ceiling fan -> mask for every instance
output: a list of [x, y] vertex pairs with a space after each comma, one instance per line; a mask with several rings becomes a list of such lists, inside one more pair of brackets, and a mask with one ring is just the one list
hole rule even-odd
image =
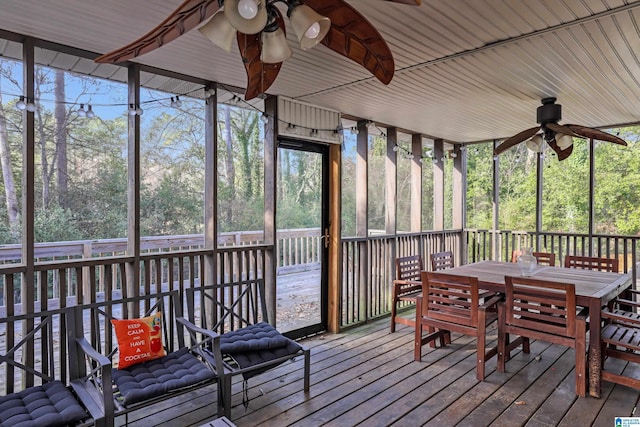
[[[184, 0], [182, 4], [154, 29], [129, 44], [97, 58], [96, 63], [120, 63], [150, 52], [172, 41], [195, 28], [216, 44], [229, 52], [234, 38], [236, 38], [247, 75], [247, 86], [244, 99], [249, 100], [267, 91], [276, 79], [283, 62], [292, 53], [286, 42], [286, 30], [283, 14], [275, 3], [283, 3], [286, 7], [286, 14], [302, 48], [306, 50], [320, 43], [363, 66], [384, 84], [389, 84], [393, 77], [395, 65], [391, 51], [380, 34], [363, 15], [343, 0]], [[410, 5], [420, 5], [422, 0], [385, 0]]]
[[594, 128], [574, 124], [562, 125], [558, 123], [561, 119], [561, 105], [555, 103], [556, 97], [542, 98], [542, 105], [537, 108], [537, 122], [540, 126], [525, 130], [505, 140], [494, 149], [494, 154], [498, 155], [510, 148], [526, 140], [527, 147], [533, 151], [541, 152], [543, 141], [548, 144], [558, 156], [558, 160], [565, 160], [573, 151], [573, 137], [586, 138], [610, 142], [621, 145], [628, 146], [624, 140], [616, 136]]

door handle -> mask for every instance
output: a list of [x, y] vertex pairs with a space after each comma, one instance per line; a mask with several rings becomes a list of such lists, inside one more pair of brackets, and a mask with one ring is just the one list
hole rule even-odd
[[328, 228], [325, 228], [325, 232], [321, 237], [324, 241], [324, 245], [325, 249], [327, 249], [329, 245], [330, 241], [330, 236]]

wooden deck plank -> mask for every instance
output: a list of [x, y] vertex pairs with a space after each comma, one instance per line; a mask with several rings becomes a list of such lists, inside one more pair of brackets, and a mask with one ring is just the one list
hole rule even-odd
[[[537, 387], [529, 387], [523, 394], [519, 396], [517, 401], [500, 414], [493, 422], [497, 425], [524, 425], [533, 415], [540, 406], [557, 390], [561, 389], [568, 394], [572, 394], [576, 399], [575, 388], [575, 352], [570, 349], [566, 349], [562, 355], [552, 364], [548, 370], [541, 375], [535, 383]], [[569, 377], [569, 381], [563, 381]]]
[[[607, 403], [609, 397], [614, 388], [614, 384], [603, 381], [601, 389], [601, 397], [598, 399], [586, 398], [588, 399], [577, 399], [565, 414], [557, 427], [572, 427], [578, 425], [582, 425], [586, 426], [591, 425], [602, 409]], [[618, 365], [617, 366], [621, 373], [626, 363], [618, 360], [613, 362]]]
[[[513, 364], [512, 369], [504, 373], [495, 372], [496, 364], [495, 360], [491, 361], [487, 364], [487, 379], [483, 382], [478, 382], [475, 377], [475, 371], [471, 371], [466, 376], [465, 380], [470, 384], [475, 380], [475, 385], [471, 385], [454, 399], [449, 400], [443, 399], [446, 403], [444, 409], [427, 421], [424, 425], [429, 426], [453, 425], [459, 422], [469, 414], [470, 408], [476, 408], [489, 398], [514, 375], [520, 370], [516, 366], [524, 367], [525, 363], [516, 358], [517, 352], [514, 352], [512, 361], [508, 362]], [[459, 387], [464, 384], [460, 382], [455, 387]]]
[[[369, 337], [361, 337], [350, 343], [346, 342], [339, 346], [341, 351], [335, 352], [323, 360], [317, 361], [312, 350], [311, 363], [311, 389], [308, 397], [317, 396], [340, 385], [349, 378], [344, 372], [356, 372], [360, 374], [364, 371], [363, 367], [375, 360], [378, 354], [390, 352], [407, 341], [406, 334], [397, 334], [381, 345], [376, 340], [386, 335], [386, 331], [378, 330], [372, 332]], [[271, 381], [263, 385], [262, 389], [266, 392], [266, 396], [261, 396], [255, 403], [250, 401], [248, 414], [244, 408], [233, 407], [232, 418], [243, 417], [250, 425], [257, 424], [279, 414], [284, 410], [289, 410], [300, 404], [304, 403], [309, 399], [301, 392], [302, 386], [298, 387], [294, 390], [285, 390], [284, 386], [276, 390]], [[332, 368], [332, 377], [328, 378], [326, 370]], [[252, 413], [256, 409], [261, 409], [258, 417]]]
[[[317, 412], [311, 418], [306, 418], [298, 425], [304, 425], [305, 421], [309, 419], [313, 425], [321, 421], [326, 422], [328, 426], [334, 426], [355, 425], [360, 421], [366, 420], [366, 425], [381, 423], [377, 416], [380, 411], [393, 407], [395, 412], [399, 406], [397, 401], [413, 391], [422, 383], [441, 374], [443, 363], [452, 364], [456, 361], [450, 358], [457, 353], [459, 357], [465, 355], [460, 349], [473, 343], [468, 337], [460, 337], [451, 345], [437, 350], [431, 349], [425, 355], [422, 363], [414, 363], [412, 356], [412, 345], [403, 347], [408, 351], [395, 360], [391, 360], [386, 375], [380, 375], [378, 370], [370, 370], [363, 378], [371, 382], [354, 391], [345, 390], [346, 394], [331, 405]], [[361, 392], [373, 397], [365, 401], [361, 399]]]
[[[250, 403], [247, 411], [241, 404], [241, 383], [234, 383], [235, 394], [231, 421], [239, 427], [258, 426], [272, 427], [297, 426], [390, 426], [441, 426], [445, 425], [498, 426], [526, 425], [531, 426], [589, 426], [612, 425], [613, 416], [629, 416], [637, 403], [640, 392], [621, 386], [603, 383], [601, 398], [578, 398], [574, 392], [573, 350], [537, 341], [532, 342], [532, 354], [515, 353], [509, 362], [505, 373], [495, 372], [495, 361], [488, 362], [486, 382], [478, 382], [475, 377], [475, 339], [454, 334], [452, 344], [442, 348], [423, 347], [423, 362], [413, 362], [413, 329], [401, 326], [394, 334], [388, 333], [388, 319], [379, 319], [364, 326], [333, 335], [319, 335], [304, 341], [304, 345], [311, 348], [311, 391], [306, 395], [302, 390], [302, 360], [289, 363], [249, 380]], [[168, 405], [155, 405], [129, 416], [130, 427], [162, 426], [199, 427], [215, 418], [215, 407], [210, 396], [194, 393], [177, 398]], [[491, 343], [495, 342], [495, 330], [488, 335]], [[522, 400], [526, 405], [515, 405]]]
[[[594, 425], [611, 425], [616, 417], [630, 417], [635, 412], [639, 394], [638, 390], [636, 390], [620, 385], [616, 384], [607, 399], [607, 404], [600, 412], [594, 422]], [[629, 364], [624, 369], [624, 375], [630, 376], [636, 378], [640, 376], [640, 367], [634, 364]]]
[[[531, 344], [531, 354], [520, 353], [507, 363], [506, 370], [518, 373], [511, 378], [488, 399], [468, 414], [458, 425], [476, 427], [489, 425], [505, 410], [511, 405], [515, 405], [524, 391], [541, 376], [566, 349], [558, 346], [550, 346], [546, 343], [537, 341]], [[517, 372], [520, 366], [513, 363], [521, 360], [529, 362]], [[538, 362], [536, 359], [536, 355], [541, 356]]]

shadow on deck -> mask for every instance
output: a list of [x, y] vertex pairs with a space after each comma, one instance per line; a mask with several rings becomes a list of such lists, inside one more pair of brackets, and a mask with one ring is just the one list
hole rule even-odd
[[[423, 362], [413, 362], [413, 329], [403, 326], [395, 333], [389, 334], [389, 318], [384, 318], [339, 334], [324, 334], [305, 340], [304, 344], [311, 348], [311, 390], [307, 397], [302, 390], [303, 364], [302, 358], [249, 380], [249, 403], [247, 409], [242, 404], [242, 382], [235, 383], [231, 420], [238, 426], [383, 426], [453, 426], [519, 425], [536, 426], [613, 426], [615, 416], [629, 417], [634, 413], [640, 391], [603, 382], [602, 398], [579, 398], [574, 394], [573, 350], [539, 341], [533, 342], [530, 355], [517, 353], [507, 365], [507, 373], [495, 372], [495, 358], [487, 364], [488, 376], [483, 383], [475, 379], [475, 339], [463, 336], [454, 336], [452, 345], [436, 349], [423, 346]], [[181, 397], [170, 407], [156, 405], [135, 414], [146, 418], [128, 421], [130, 426], [199, 426], [215, 417], [214, 393], [206, 396], [201, 394]], [[491, 342], [496, 343], [496, 327], [489, 331]]]

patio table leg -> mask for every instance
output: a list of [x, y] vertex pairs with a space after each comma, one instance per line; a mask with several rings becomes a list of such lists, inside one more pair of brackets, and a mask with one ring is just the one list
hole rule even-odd
[[602, 357], [601, 352], [600, 341], [601, 325], [600, 327], [601, 319], [600, 313], [601, 307], [601, 303], [599, 299], [592, 299], [589, 309], [590, 320], [589, 333], [590, 338], [589, 345], [588, 363], [589, 389], [590, 396], [598, 398], [600, 397], [600, 391], [601, 361]]

